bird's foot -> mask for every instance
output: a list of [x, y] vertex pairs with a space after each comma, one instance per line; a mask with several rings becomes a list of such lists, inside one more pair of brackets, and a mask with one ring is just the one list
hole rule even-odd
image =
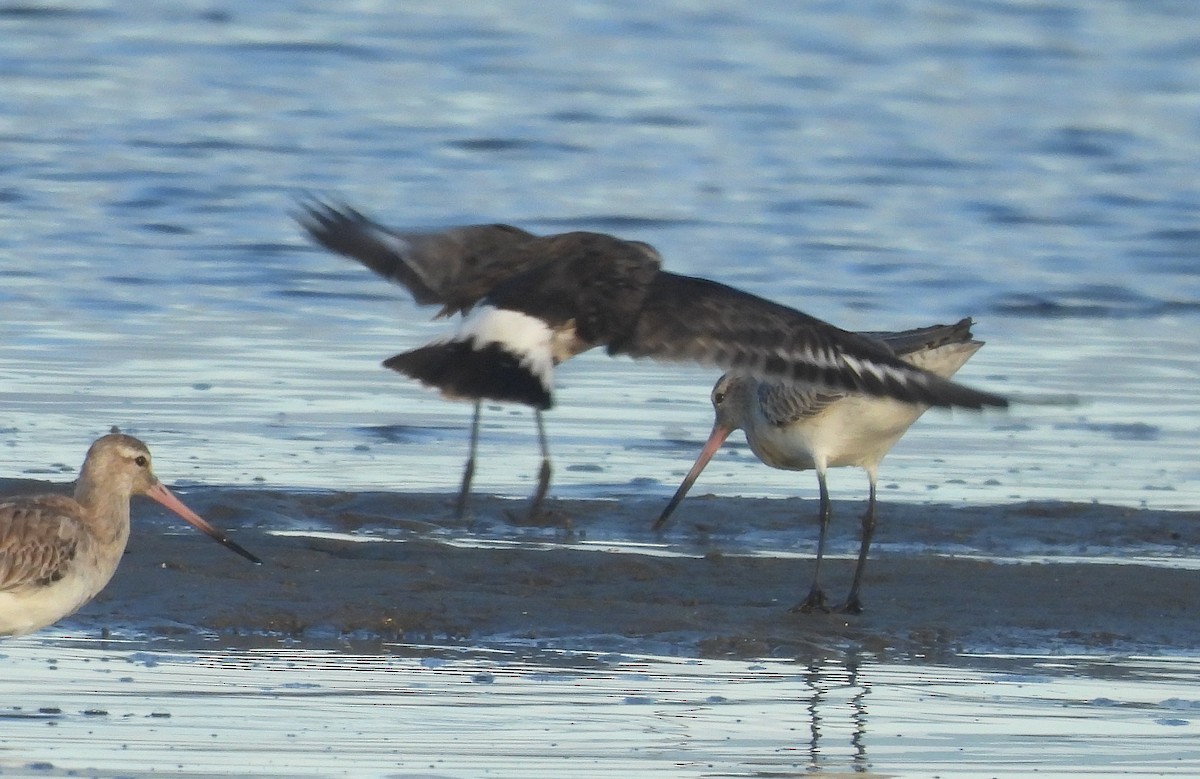
[[835, 607], [833, 611], [837, 613], [857, 615], [863, 613], [864, 609], [860, 600], [857, 596], [853, 596], [843, 603]]
[[505, 515], [511, 524], [519, 526], [544, 527], [556, 527], [571, 528], [571, 522], [570, 515], [559, 509], [542, 504], [535, 507], [531, 506], [529, 510], [523, 513], [516, 510], [505, 510]]
[[827, 613], [831, 610], [826, 604], [824, 592], [819, 587], [813, 587], [805, 599], [788, 610], [793, 613]]

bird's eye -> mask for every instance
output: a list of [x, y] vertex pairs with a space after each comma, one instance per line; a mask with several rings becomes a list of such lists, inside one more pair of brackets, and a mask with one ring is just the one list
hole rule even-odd
[[724, 402], [726, 394], [723, 392], [714, 393], [713, 398], [714, 403], [719, 405]]
[[148, 458], [143, 455], [139, 455], [134, 460], [135, 464], [141, 467], [145, 467], [148, 463]]

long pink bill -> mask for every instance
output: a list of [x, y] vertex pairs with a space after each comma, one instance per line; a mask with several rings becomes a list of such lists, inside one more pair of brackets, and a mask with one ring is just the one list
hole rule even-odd
[[728, 428], [719, 424], [714, 425], [711, 433], [692, 468], [685, 477], [671, 500], [653, 526], [653, 531], [660, 531], [672, 513], [685, 496], [702, 471], [727, 438], [732, 432], [732, 428]]
[[256, 564], [262, 564], [262, 560], [233, 541], [190, 509], [168, 490], [162, 483], [158, 482], [144, 494], [177, 514], [187, 522], [227, 548]]

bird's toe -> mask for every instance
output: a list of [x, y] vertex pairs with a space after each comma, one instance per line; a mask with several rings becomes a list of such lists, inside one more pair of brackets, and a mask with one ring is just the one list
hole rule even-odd
[[792, 607], [789, 611], [793, 613], [827, 613], [831, 610], [826, 603], [825, 594], [820, 588], [814, 587], [805, 599]]

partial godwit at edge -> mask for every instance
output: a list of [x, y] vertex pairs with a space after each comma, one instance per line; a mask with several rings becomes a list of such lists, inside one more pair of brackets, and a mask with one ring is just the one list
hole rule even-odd
[[158, 502], [213, 539], [257, 565], [263, 562], [185, 506], [152, 473], [150, 452], [144, 443], [131, 436], [115, 433], [98, 438], [89, 449], [76, 484], [73, 498], [54, 494], [16, 497], [0, 503], [0, 637], [31, 633], [75, 612], [105, 587], [117, 569], [130, 535], [130, 496], [144, 495]]
[[[819, 577], [832, 510], [825, 475], [828, 467], [855, 466], [865, 469], [869, 480], [869, 494], [854, 577], [846, 600], [834, 609], [843, 613], [860, 613], [863, 609], [860, 594], [869, 548], [876, 526], [876, 491], [878, 468], [886, 454], [929, 406], [854, 393], [834, 392], [809, 384], [727, 373], [716, 382], [711, 397], [715, 412], [714, 427], [697, 460], [653, 526], [659, 532], [720, 446], [734, 430], [743, 429], [752, 452], [766, 465], [785, 470], [816, 470], [819, 490], [819, 533], [813, 577], [807, 597], [791, 609], [798, 612], [829, 611]], [[952, 376], [984, 343], [971, 338], [972, 319], [966, 318], [957, 323], [891, 333], [863, 333], [884, 343], [903, 360], [943, 377]]]

